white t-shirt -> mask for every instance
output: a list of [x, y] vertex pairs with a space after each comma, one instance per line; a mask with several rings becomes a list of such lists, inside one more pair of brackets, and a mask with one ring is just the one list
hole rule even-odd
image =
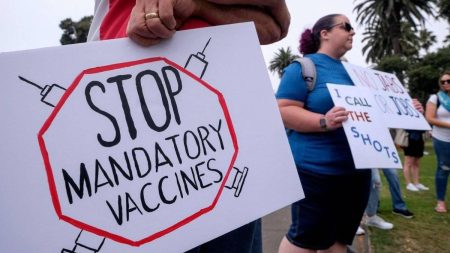
[[135, 5], [135, 0], [95, 0], [95, 4], [94, 17], [90, 29], [88, 36], [88, 41], [121, 38], [127, 37], [126, 32], [127, 26], [133, 6]]
[[[433, 126], [432, 131], [432, 136], [437, 139], [441, 141], [450, 142], [450, 129], [448, 128], [441, 127], [437, 126]], [[436, 118], [439, 120], [444, 121], [450, 123], [450, 112], [445, 108], [441, 105], [437, 108], [436, 114]], [[432, 103], [436, 105], [437, 103], [438, 98], [436, 94], [432, 94], [427, 102]]]
[[95, 5], [94, 16], [89, 32], [87, 39], [89, 41], [101, 40], [100, 39], [100, 27], [104, 17], [108, 11], [109, 9], [109, 1], [101, 0], [95, 0]]
[[87, 39], [88, 41], [101, 40], [100, 35], [100, 28], [105, 17], [109, 10], [110, 5], [108, 0], [95, 0], [94, 19], [93, 17], [92, 22]]

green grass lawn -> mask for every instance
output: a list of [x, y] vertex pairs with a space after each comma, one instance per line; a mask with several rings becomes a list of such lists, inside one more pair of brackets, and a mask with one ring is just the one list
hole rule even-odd
[[[429, 154], [424, 156], [421, 160], [420, 167], [420, 181], [425, 185], [431, 189], [427, 191], [411, 192], [406, 190], [405, 186], [405, 182], [402, 169], [397, 172], [400, 180], [402, 193], [406, 202], [408, 209], [413, 212], [415, 216], [411, 219], [406, 219], [392, 213], [392, 204], [387, 182], [384, 176], [381, 176], [383, 184], [381, 195], [381, 201], [379, 211], [379, 215], [387, 221], [394, 224], [394, 229], [386, 231], [371, 227], [368, 228], [369, 230], [372, 252], [379, 253], [401, 253], [405, 252], [424, 253], [450, 252], [450, 213], [440, 214], [434, 211], [436, 200], [434, 177], [436, 166], [435, 155], [432, 146], [431, 141], [427, 141], [425, 148]], [[447, 199], [450, 199], [450, 192], [447, 188]], [[448, 207], [450, 209], [450, 201], [447, 201]], [[398, 153], [404, 153], [400, 149]]]

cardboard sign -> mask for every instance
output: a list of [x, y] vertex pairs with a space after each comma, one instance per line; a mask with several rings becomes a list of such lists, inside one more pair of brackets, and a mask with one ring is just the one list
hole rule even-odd
[[126, 39], [0, 54], [0, 69], [2, 76], [0, 99], [0, 114], [4, 123], [0, 126], [3, 143], [0, 155], [3, 164], [0, 177], [1, 225], [0, 244], [6, 252], [75, 252], [86, 249], [103, 253], [183, 252], [302, 198], [303, 193], [262, 57], [254, 26], [250, 23], [178, 32], [172, 39], [150, 48], [143, 48]]
[[343, 62], [345, 68], [356, 86], [369, 88], [372, 92], [376, 106], [383, 115], [382, 119], [385, 121], [385, 125], [390, 128], [398, 128], [422, 130], [431, 130], [430, 126], [427, 122], [423, 115], [414, 108], [411, 97], [395, 75], [388, 73], [366, 68]]
[[350, 147], [356, 168], [400, 168], [402, 167], [400, 158], [388, 129], [385, 124], [373, 98], [373, 94], [370, 89], [346, 85], [327, 84], [331, 96], [335, 105], [344, 107], [349, 113], [349, 120], [345, 121], [343, 125]]
[[[163, 58], [151, 58], [143, 60], [99, 67], [85, 70], [67, 90], [39, 133], [39, 141], [47, 172], [54, 204], [59, 216], [79, 227], [130, 245], [140, 245], [164, 235], [212, 209], [217, 202], [235, 163], [238, 152], [238, 145], [231, 118], [223, 94], [180, 66]], [[106, 216], [101, 220], [92, 216], [93, 210], [104, 210]], [[153, 219], [162, 221], [144, 230], [139, 224], [151, 224]], [[175, 208], [176, 212], [165, 213]]]

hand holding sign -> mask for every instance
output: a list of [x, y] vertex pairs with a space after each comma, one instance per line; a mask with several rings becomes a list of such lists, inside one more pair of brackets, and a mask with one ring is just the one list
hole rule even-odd
[[419, 100], [414, 98], [413, 100], [412, 98], [412, 103], [415, 109], [419, 112], [423, 114], [424, 113], [424, 109], [422, 104], [421, 104]]
[[[1, 116], [8, 124], [1, 124], [1, 137], [5, 144], [0, 155], [4, 167], [14, 169], [2, 170], [0, 198], [2, 203], [0, 223], [6, 225], [0, 236], [0, 243], [5, 252], [49, 252], [95, 250], [106, 253], [119, 252], [183, 252], [230, 231], [303, 197], [299, 181], [273, 95], [273, 91], [265, 75], [265, 69], [254, 27], [250, 24], [206, 28], [177, 33], [172, 40], [149, 49], [135, 45], [127, 39], [81, 44], [70, 46], [1, 54], [0, 63], [4, 84], [1, 96]], [[221, 44], [211, 43], [207, 49], [209, 63], [204, 80], [199, 79], [206, 67], [194, 59], [204, 59], [202, 50], [211, 36]], [[193, 56], [186, 69], [178, 64], [184, 64], [191, 54], [198, 51], [202, 52]], [[43, 101], [55, 108], [41, 104], [36, 87], [43, 91]], [[53, 87], [47, 94], [43, 86], [34, 84], [48, 84]], [[61, 84], [62, 89], [57, 89], [51, 83]], [[263, 195], [271, 201], [259, 201]], [[28, 238], [22, 243], [16, 243], [21, 238]], [[69, 63], [58, 59], [73, 59]]]
[[348, 120], [343, 123], [344, 130], [348, 139], [356, 168], [401, 168], [401, 163], [397, 151], [387, 128], [381, 119], [372, 97], [372, 93], [368, 89], [345, 85], [327, 84], [329, 90], [335, 105], [345, 107], [348, 111]]
[[159, 43], [163, 39], [171, 38], [175, 32], [175, 28], [181, 24], [187, 18], [191, 16], [197, 7], [195, 1], [189, 0], [178, 1], [166, 0], [137, 0], [135, 5], [131, 11], [130, 18], [127, 29], [127, 33], [128, 37], [140, 45], [147, 46], [153, 45]]
[[342, 127], [342, 123], [346, 121], [348, 117], [349, 112], [345, 110], [345, 108], [340, 106], [336, 106], [331, 109], [325, 114], [326, 125], [326, 129], [329, 130], [334, 130], [338, 128]]

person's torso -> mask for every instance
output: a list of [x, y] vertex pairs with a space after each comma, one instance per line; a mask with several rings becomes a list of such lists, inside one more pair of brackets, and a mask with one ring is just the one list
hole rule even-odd
[[[131, 11], [135, 4], [135, 0], [95, 0], [95, 4], [94, 17], [88, 35], [88, 41], [103, 40], [127, 37], [126, 31]], [[184, 30], [210, 26], [207, 22], [197, 18], [190, 18], [177, 30]]]
[[[449, 142], [450, 142], [450, 129], [448, 128], [441, 127], [437, 126], [433, 126], [432, 131], [432, 136], [437, 139], [442, 141]], [[436, 114], [436, 119], [449, 123], [450, 123], [450, 113], [444, 106], [440, 105], [437, 107]], [[434, 94], [430, 96], [429, 101], [430, 102], [436, 105], [437, 103], [438, 98], [436, 94]]]
[[[299, 168], [325, 174], [342, 174], [351, 172], [355, 169], [349, 145], [343, 128], [336, 129], [338, 130], [327, 132], [303, 133], [292, 131], [289, 136], [289, 140], [296, 164]], [[323, 54], [312, 54], [305, 56], [312, 59], [316, 67], [317, 74], [315, 87], [312, 91], [308, 92], [304, 100], [305, 106], [304, 108], [310, 111], [322, 114], [326, 114], [334, 105], [326, 84], [331, 83], [346, 85], [354, 85], [341, 62]], [[299, 80], [300, 85], [306, 85], [303, 80]], [[294, 66], [300, 72], [302, 67]]]

